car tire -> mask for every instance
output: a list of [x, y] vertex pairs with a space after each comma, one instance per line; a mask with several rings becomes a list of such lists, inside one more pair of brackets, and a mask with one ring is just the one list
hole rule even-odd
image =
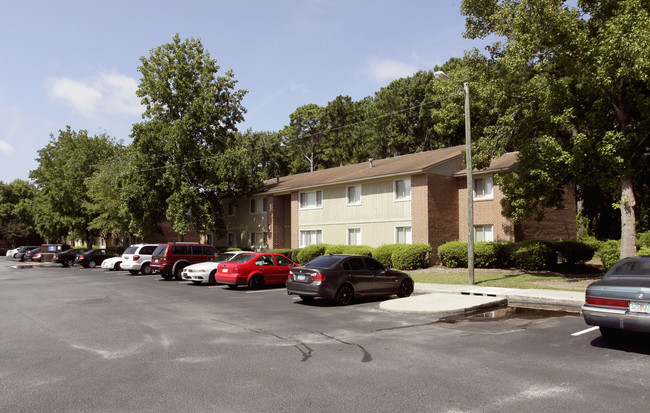
[[311, 303], [309, 302], [313, 302], [315, 297], [309, 296], [299, 295], [300, 299], [304, 302]]
[[216, 271], [217, 270], [213, 270], [210, 274], [209, 276], [209, 280], [208, 281], [209, 285], [216, 285], [217, 283], [215, 279]]
[[132, 275], [136, 275], [140, 272], [137, 270], [129, 270], [129, 273]]
[[182, 281], [182, 270], [188, 265], [186, 264], [181, 264], [176, 267], [173, 274], [175, 279], [181, 281]]
[[141, 266], [141, 271], [143, 275], [150, 275], [152, 274], [152, 270], [151, 266], [147, 263], [146, 263]]
[[119, 262], [115, 264], [113, 270], [116, 271], [120, 271], [121, 269], [121, 262], [120, 264]]
[[249, 280], [248, 285], [249, 289], [253, 290], [257, 290], [261, 288], [264, 284], [264, 280], [262, 276], [258, 274], [252, 276]]
[[347, 284], [342, 284], [339, 288], [336, 293], [335, 297], [335, 301], [337, 305], [341, 306], [345, 306], [351, 303], [354, 296], [354, 291], [351, 285]]
[[412, 294], [414, 287], [413, 282], [409, 279], [404, 279], [400, 284], [397, 293], [398, 298], [408, 297]]
[[161, 275], [163, 279], [168, 280], [172, 280], [173, 276], [174, 278], [173, 274], [166, 272], [161, 272]]
[[72, 267], [74, 264], [74, 260], [72, 258], [68, 258], [63, 262], [63, 266], [66, 267]]
[[97, 264], [93, 261], [92, 260], [88, 263], [87, 267], [94, 268], [96, 268]]

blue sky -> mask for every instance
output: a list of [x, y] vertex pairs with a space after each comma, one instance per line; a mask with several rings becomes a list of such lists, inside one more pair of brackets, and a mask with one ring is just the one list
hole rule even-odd
[[123, 0], [103, 1], [39, 1], [23, 0], [4, 3], [0, 25], [0, 160], [0, 180], [28, 179], [29, 171], [36, 168], [37, 151], [69, 124], [73, 130], [86, 129], [91, 135], [105, 133], [128, 144], [132, 124], [140, 121], [142, 111], [135, 93], [139, 80], [139, 58], [158, 46], [171, 41], [176, 32], [183, 38], [199, 38], [221, 68], [220, 73], [232, 68], [239, 87], [249, 91], [243, 103], [248, 112], [239, 130], [276, 131], [286, 125], [297, 107], [311, 103], [325, 105], [339, 95], [347, 95], [357, 100], [371, 95], [397, 78], [408, 76], [418, 70], [429, 70], [453, 57], [461, 57], [465, 50], [484, 47], [484, 42], [467, 40], [462, 37], [465, 21], [459, 10], [461, 1], [421, 0], [386, 1], [382, 0], [207, 1], [187, 0], [183, 2]]

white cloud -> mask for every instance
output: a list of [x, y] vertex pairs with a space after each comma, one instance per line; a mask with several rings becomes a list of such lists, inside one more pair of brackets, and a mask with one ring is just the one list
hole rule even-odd
[[0, 140], [0, 153], [7, 154], [11, 154], [16, 150], [10, 144], [4, 141]]
[[100, 117], [105, 115], [114, 114], [136, 115], [141, 114], [143, 110], [136, 95], [137, 81], [133, 78], [113, 71], [104, 73], [92, 78], [78, 81], [64, 77], [47, 79], [45, 85], [46, 92], [51, 99], [61, 101], [85, 117]]
[[376, 58], [370, 58], [368, 61], [368, 65], [367, 70], [371, 77], [376, 80], [382, 82], [391, 81], [400, 78], [409, 76], [417, 72], [419, 68], [413, 65], [388, 59], [380, 60]]

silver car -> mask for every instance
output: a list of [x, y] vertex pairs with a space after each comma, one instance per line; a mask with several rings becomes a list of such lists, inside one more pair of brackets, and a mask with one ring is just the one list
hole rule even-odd
[[650, 256], [637, 256], [623, 259], [617, 263], [605, 274], [601, 280], [587, 286], [585, 302], [582, 308], [583, 317], [587, 324], [600, 327], [601, 334], [607, 339], [617, 338], [623, 330], [650, 333]]

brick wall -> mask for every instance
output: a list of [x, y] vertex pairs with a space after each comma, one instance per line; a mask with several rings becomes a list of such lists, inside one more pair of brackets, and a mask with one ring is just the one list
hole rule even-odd
[[428, 175], [429, 201], [428, 212], [429, 238], [428, 242], [431, 246], [433, 251], [433, 260], [437, 261], [437, 248], [441, 245], [447, 242], [457, 240], [459, 236], [458, 227], [459, 212], [458, 199], [456, 196], [457, 186], [456, 179], [450, 176]]
[[429, 224], [429, 186], [426, 174], [420, 174], [411, 176], [411, 234], [413, 243], [429, 243], [429, 235], [430, 231]]
[[284, 220], [285, 214], [284, 209], [288, 207], [287, 201], [288, 197], [284, 196], [270, 196], [268, 199], [268, 224], [270, 229], [267, 240], [269, 248], [273, 249], [289, 247], [284, 245], [284, 229], [285, 231]]
[[577, 208], [573, 186], [566, 186], [564, 193], [564, 208], [560, 209], [556, 208], [546, 208], [543, 221], [528, 220], [516, 226], [516, 241], [521, 241], [533, 239], [538, 239], [554, 241], [559, 240], [575, 240], [577, 237], [577, 226], [576, 222]]
[[295, 191], [291, 193], [290, 203], [291, 215], [291, 224], [290, 228], [291, 234], [291, 248], [295, 249], [299, 248], [299, 230], [298, 228], [299, 224], [298, 220], [299, 204], [299, 191]]
[[[154, 234], [144, 237], [144, 242], [149, 243], [159, 243], [174, 242], [178, 242], [178, 234], [173, 230], [170, 222], [166, 221], [159, 224], [164, 234]], [[183, 240], [186, 242], [201, 242], [202, 240], [198, 233], [194, 231], [191, 231], [183, 236]]]

